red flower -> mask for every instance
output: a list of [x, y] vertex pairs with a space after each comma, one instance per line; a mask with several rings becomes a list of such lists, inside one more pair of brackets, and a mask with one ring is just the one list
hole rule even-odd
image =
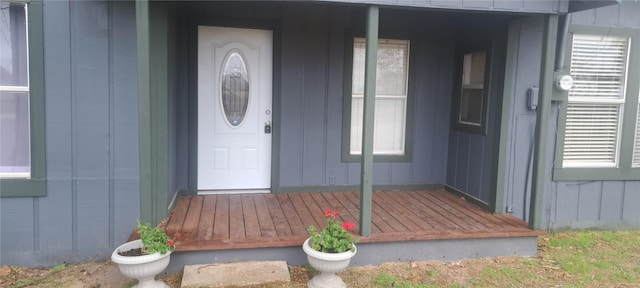
[[173, 247], [174, 245], [174, 241], [173, 240], [169, 240], [168, 242], [168, 246]]
[[346, 230], [350, 232], [351, 231], [355, 228], [355, 224], [350, 222], [344, 222], [342, 225], [342, 227]]
[[329, 209], [325, 210], [325, 216], [327, 217], [331, 217], [333, 215], [333, 211]]
[[337, 217], [339, 215], [338, 211], [334, 211], [334, 215], [332, 216]]

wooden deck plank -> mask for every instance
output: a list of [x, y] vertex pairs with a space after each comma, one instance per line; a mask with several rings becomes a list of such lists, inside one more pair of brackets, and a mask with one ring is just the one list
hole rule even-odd
[[217, 196], [215, 195], [210, 195], [204, 198], [201, 214], [196, 237], [196, 240], [211, 240], [213, 235], [214, 222]]
[[229, 195], [229, 238], [233, 241], [238, 240], [242, 240], [246, 238], [242, 202], [241, 195]]
[[[376, 213], [377, 211], [375, 202], [372, 201], [372, 235], [374, 232], [373, 226], [377, 227], [379, 233], [386, 233], [395, 232], [395, 229], [385, 221], [379, 213]], [[346, 193], [345, 196], [350, 202], [357, 207], [359, 207], [359, 193], [356, 192]], [[359, 214], [359, 208], [358, 211]]]
[[317, 222], [312, 214], [308, 209], [300, 195], [304, 193], [291, 193], [293, 194], [288, 194], [289, 198], [294, 209], [297, 213], [301, 220], [305, 228], [313, 224], [316, 228], [320, 227], [324, 227], [324, 225], [320, 226], [318, 222]]
[[431, 192], [432, 193], [423, 193], [422, 196], [430, 200], [435, 203], [447, 212], [445, 215], [449, 216], [449, 219], [454, 219], [463, 227], [473, 227], [474, 229], [483, 230], [487, 228], [486, 226], [479, 222], [475, 219], [468, 217], [455, 208], [458, 208], [452, 205], [452, 201], [447, 201], [440, 198], [435, 193]]
[[214, 227], [212, 239], [214, 240], [219, 239], [229, 239], [229, 195], [218, 195], [217, 198]]
[[434, 218], [433, 219], [447, 228], [445, 229], [463, 229], [464, 227], [460, 222], [462, 221], [453, 215], [449, 215], [453, 213], [442, 208], [436, 203], [430, 199], [421, 194], [411, 193], [410, 196], [416, 201], [418, 201], [426, 206], [429, 211], [433, 211]]
[[[274, 222], [275, 215], [272, 216], [266, 200], [264, 194], [256, 194], [253, 199], [255, 204], [256, 213], [257, 215], [260, 228], [260, 233], [261, 237], [269, 238], [273, 238], [277, 237], [276, 230]], [[279, 213], [283, 213], [280, 210]]]
[[[180, 197], [166, 227], [168, 232], [183, 233], [177, 244], [177, 251], [221, 250], [235, 249], [298, 246], [309, 236], [305, 228], [310, 224], [325, 227], [324, 209], [338, 210], [342, 221], [359, 222], [359, 192], [336, 192], [331, 193], [254, 194], [232, 195], [215, 195]], [[360, 238], [362, 243], [392, 242], [404, 241], [512, 237], [533, 237], [544, 234], [544, 231], [533, 231], [528, 228], [527, 223], [510, 215], [494, 215], [445, 191], [376, 191], [373, 196], [372, 235]]]
[[280, 237], [288, 236], [293, 234], [284, 212], [278, 200], [274, 194], [268, 194], [263, 196], [264, 197], [268, 206], [268, 209], [272, 218], [275, 227], [276, 235]]
[[309, 224], [304, 223], [301, 217], [297, 214], [296, 209], [289, 196], [289, 194], [278, 194], [277, 198], [284, 212], [286, 218], [292, 231], [293, 235], [300, 235], [304, 236], [308, 235], [306, 228]]
[[185, 220], [182, 226], [181, 237], [187, 238], [189, 239], [194, 238], [197, 234], [198, 224], [200, 220], [202, 208], [204, 200], [204, 196], [192, 196], [191, 200]]
[[383, 206], [385, 210], [392, 215], [399, 221], [409, 228], [410, 231], [417, 231], [415, 230], [427, 231], [434, 230], [432, 226], [414, 214], [409, 203], [405, 202], [406, 197], [401, 197], [400, 192], [378, 192], [374, 194], [374, 198], [378, 198], [382, 203], [386, 203]]
[[424, 203], [415, 200], [411, 195], [415, 191], [403, 191], [394, 193], [401, 193], [396, 197], [402, 199], [404, 205], [406, 205], [407, 209], [412, 211], [415, 216], [430, 226], [435, 230], [446, 230], [447, 227], [439, 221], [435, 221], [434, 219], [441, 216], [433, 210], [428, 208]]
[[179, 239], [181, 235], [182, 226], [185, 220], [188, 210], [191, 198], [187, 196], [185, 197], [179, 197], [175, 208], [172, 212], [169, 220], [165, 229], [166, 233], [172, 238]]
[[489, 227], [496, 227], [500, 226], [500, 220], [478, 207], [473, 204], [468, 202], [461, 197], [457, 197], [457, 196], [444, 190], [434, 190], [433, 193], [444, 199], [449, 199], [451, 204], [459, 207], [460, 211], [469, 217], [479, 220], [483, 220], [483, 224]]
[[[404, 232], [411, 231], [412, 227], [411, 226], [396, 219], [393, 214], [387, 212], [386, 207], [388, 204], [380, 201], [380, 200], [376, 195], [375, 191], [372, 200], [373, 200], [372, 207], [372, 220], [377, 217], [376, 221], [382, 221], [388, 225], [389, 229], [384, 229], [382, 225], [381, 227], [384, 233], [400, 232]], [[417, 227], [413, 227], [413, 228], [417, 229]]]
[[357, 227], [359, 224], [359, 215], [352, 215], [349, 209], [348, 210], [341, 201], [333, 196], [338, 193], [315, 193], [313, 194], [324, 198], [327, 203], [331, 203], [333, 209], [339, 211], [339, 217], [341, 221], [354, 223]]
[[247, 239], [257, 239], [261, 237], [261, 232], [253, 196], [249, 194], [246, 194], [241, 196], [242, 205], [243, 217], [244, 215], [245, 234]]
[[323, 229], [326, 225], [326, 220], [325, 211], [328, 209], [323, 209], [315, 200], [311, 195], [313, 193], [299, 193], [300, 197], [307, 209], [310, 214], [314, 219], [317, 224], [316, 228]]

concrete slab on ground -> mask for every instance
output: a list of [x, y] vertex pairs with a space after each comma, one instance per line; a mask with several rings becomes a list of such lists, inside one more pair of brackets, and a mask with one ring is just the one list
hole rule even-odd
[[185, 265], [181, 286], [183, 288], [208, 287], [242, 286], [259, 285], [279, 282], [284, 283], [290, 282], [290, 277], [288, 267], [286, 261], [262, 261], [258, 262], [244, 262], [216, 264], [190, 265]]

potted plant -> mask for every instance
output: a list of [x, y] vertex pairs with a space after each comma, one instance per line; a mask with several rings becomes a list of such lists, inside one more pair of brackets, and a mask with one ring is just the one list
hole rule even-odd
[[326, 228], [319, 232], [313, 225], [307, 227], [310, 237], [303, 244], [303, 249], [306, 254], [310, 265], [320, 273], [311, 279], [308, 283], [308, 287], [312, 288], [331, 287], [346, 287], [346, 284], [336, 274], [346, 268], [349, 264], [351, 258], [356, 254], [357, 250], [355, 244], [359, 239], [355, 237], [351, 232], [356, 226], [350, 222], [342, 222], [336, 219], [339, 214], [338, 211], [326, 210], [325, 215], [327, 222]]
[[163, 271], [169, 265], [170, 255], [175, 249], [175, 245], [174, 240], [170, 239], [160, 225], [153, 227], [149, 224], [142, 224], [138, 221], [137, 229], [140, 239], [128, 242], [116, 248], [111, 257], [112, 261], [118, 264], [120, 272], [128, 277], [133, 278], [138, 280], [138, 284], [132, 287], [144, 288], [147, 287], [170, 287], [163, 282], [155, 280], [155, 276]]

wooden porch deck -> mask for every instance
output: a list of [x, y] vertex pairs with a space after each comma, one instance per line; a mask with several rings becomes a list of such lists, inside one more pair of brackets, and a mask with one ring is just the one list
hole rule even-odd
[[[357, 234], [359, 215], [359, 192], [325, 192], [320, 193], [254, 194], [191, 196], [180, 197], [166, 224], [166, 231], [173, 238], [177, 239], [177, 251], [197, 251], [297, 246], [301, 245], [308, 236], [306, 228], [309, 224], [321, 228], [325, 226], [324, 210], [330, 209], [339, 211], [341, 220], [355, 223]], [[494, 215], [444, 190], [417, 191], [378, 191], [373, 193], [372, 232], [369, 237], [359, 237], [361, 243], [389, 242], [427, 240], [516, 237], [540, 236], [545, 232], [529, 230], [527, 223], [510, 215]]]

